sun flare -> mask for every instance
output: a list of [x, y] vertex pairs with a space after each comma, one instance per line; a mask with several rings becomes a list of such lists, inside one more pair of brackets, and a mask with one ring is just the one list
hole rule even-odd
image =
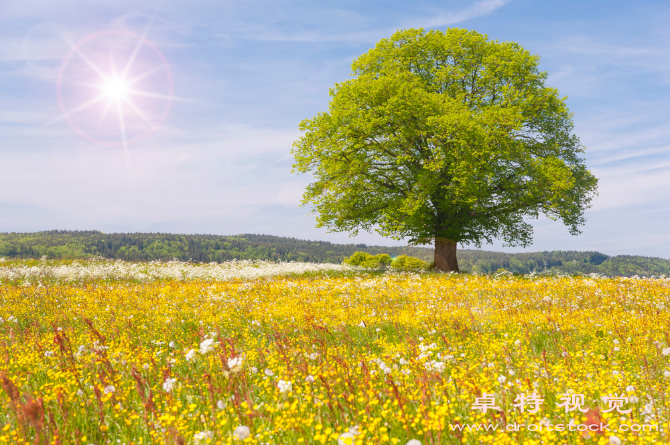
[[103, 89], [106, 95], [109, 100], [118, 101], [122, 101], [128, 98], [129, 92], [129, 88], [128, 84], [121, 79], [109, 79], [104, 83]]
[[63, 113], [56, 121], [64, 119], [81, 135], [94, 142], [104, 145], [120, 145], [127, 149], [130, 144], [141, 140], [157, 129], [165, 117], [174, 98], [170, 68], [161, 52], [146, 38], [149, 26], [141, 36], [128, 31], [104, 31], [91, 35], [72, 45], [72, 49], [64, 59], [58, 74], [57, 89], [59, 104]]

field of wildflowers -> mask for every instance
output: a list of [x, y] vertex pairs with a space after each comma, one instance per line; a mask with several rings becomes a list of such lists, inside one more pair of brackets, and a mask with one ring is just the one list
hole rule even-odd
[[612, 279], [596, 277], [526, 277], [366, 272], [350, 266], [249, 262], [214, 265], [163, 263], [0, 261], [0, 443], [121, 444], [448, 444], [615, 444], [670, 443], [670, 279]]

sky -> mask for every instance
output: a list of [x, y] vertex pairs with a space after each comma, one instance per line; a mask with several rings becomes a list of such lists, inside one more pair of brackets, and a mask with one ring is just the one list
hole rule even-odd
[[[559, 1], [501, 0], [459, 1], [365, 1], [203, 0], [187, 2], [174, 0], [0, 0], [0, 232], [30, 232], [44, 230], [100, 230], [104, 232], [153, 232], [223, 234], [255, 233], [346, 243], [401, 245], [405, 243], [363, 232], [357, 237], [315, 228], [315, 217], [297, 204], [310, 176], [291, 174], [291, 144], [299, 137], [298, 122], [328, 109], [329, 88], [350, 77], [352, 61], [398, 29], [417, 28], [444, 30], [451, 26], [474, 30], [500, 41], [514, 41], [541, 58], [540, 68], [549, 73], [547, 84], [557, 88], [574, 114], [575, 132], [586, 147], [585, 164], [599, 180], [599, 190], [579, 236], [572, 236], [561, 222], [533, 219], [534, 243], [524, 249], [505, 247], [499, 242], [481, 248], [500, 251], [595, 250], [611, 255], [627, 254], [670, 258], [670, 26], [670, 3], [661, 1]], [[124, 93], [134, 105], [116, 99]], [[119, 83], [118, 79], [132, 79], [132, 85]]]

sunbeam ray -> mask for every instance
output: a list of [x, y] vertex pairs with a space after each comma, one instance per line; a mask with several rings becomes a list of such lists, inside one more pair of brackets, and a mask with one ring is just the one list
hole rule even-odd
[[125, 125], [125, 121], [122, 107], [120, 101], [117, 101], [117, 114], [118, 114], [122, 146], [123, 146], [127, 169], [130, 176], [130, 164], [129, 149], [126, 131]]
[[127, 93], [134, 95], [147, 97], [172, 101], [175, 101], [189, 103], [199, 103], [201, 102], [175, 97], [176, 96], [171, 96], [148, 92], [140, 90], [136, 90], [130, 89]]
[[71, 46], [73, 51], [83, 59], [92, 70], [94, 70], [105, 82], [107, 79], [107, 77], [100, 68], [91, 61], [77, 46], [70, 43]]
[[129, 86], [139, 81], [156, 73], [157, 72], [164, 70], [166, 68], [163, 66], [159, 66], [142, 74], [128, 81], [125, 81], [125, 84]]
[[139, 50], [144, 43], [146, 37], [153, 23], [155, 16], [152, 17], [147, 25], [143, 34], [137, 43], [120, 77], [124, 80], [134, 62]]
[[147, 123], [148, 124], [153, 127], [154, 125], [144, 112], [143, 112], [128, 98], [123, 98], [124, 102], [128, 104], [134, 111], [144, 119]]
[[95, 98], [73, 109], [68, 112], [63, 114], [48, 124], [53, 124], [63, 120], [67, 119], [73, 115], [87, 108], [104, 99], [106, 96], [105, 94], [101, 94]]
[[110, 59], [110, 63], [112, 72], [112, 76], [113, 78], [117, 78], [116, 66], [114, 57], [112, 53], [110, 51], [109, 55]]
[[98, 128], [106, 116], [110, 109], [113, 102], [110, 100], [108, 100], [98, 121], [96, 125]]

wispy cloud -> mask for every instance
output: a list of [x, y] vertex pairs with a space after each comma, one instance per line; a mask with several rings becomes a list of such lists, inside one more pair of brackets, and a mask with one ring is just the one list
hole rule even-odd
[[611, 57], [649, 56], [655, 54], [654, 49], [647, 47], [637, 47], [616, 45], [609, 43], [600, 42], [586, 36], [580, 35], [566, 37], [555, 45], [562, 50], [570, 53], [592, 55], [601, 55]]
[[[483, 0], [457, 11], [450, 11], [442, 9], [434, 10], [428, 18], [419, 16], [401, 20], [392, 27], [386, 26], [370, 29], [369, 23], [364, 20], [360, 14], [339, 10], [331, 10], [309, 23], [309, 27], [305, 27], [304, 16], [292, 29], [282, 30], [274, 26], [258, 27], [254, 29], [238, 30], [231, 30], [228, 34], [238, 37], [254, 40], [289, 42], [373, 42], [381, 38], [389, 36], [399, 29], [416, 28], [435, 28], [459, 23], [488, 14], [500, 8], [512, 0]], [[355, 18], [355, 20], [334, 20], [342, 17]], [[364, 24], [363, 29], [350, 29], [357, 27], [361, 28]], [[343, 28], [351, 28], [342, 32]], [[324, 28], [331, 31], [323, 31]], [[298, 31], [293, 30], [298, 27]]]
[[416, 27], [433, 28], [456, 24], [478, 17], [489, 14], [498, 9], [511, 2], [511, 0], [485, 0], [475, 2], [470, 6], [459, 11], [439, 11], [437, 17], [430, 19], [413, 19], [408, 27]]

